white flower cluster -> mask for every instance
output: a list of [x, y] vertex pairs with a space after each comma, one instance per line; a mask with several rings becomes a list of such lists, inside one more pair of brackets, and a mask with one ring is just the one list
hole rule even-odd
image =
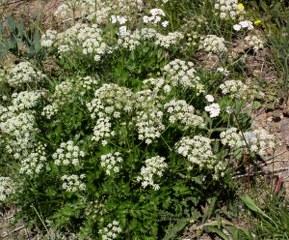
[[83, 158], [85, 155], [85, 153], [84, 152], [80, 150], [78, 146], [74, 145], [73, 141], [69, 141], [67, 142], [62, 142], [60, 145], [60, 146], [52, 156], [55, 165], [60, 166], [65, 166], [72, 165], [76, 166], [80, 164], [79, 159], [79, 158]]
[[114, 152], [116, 153], [111, 153], [103, 155], [102, 154], [100, 158], [101, 162], [101, 167], [105, 168], [106, 169], [105, 171], [107, 175], [111, 175], [114, 171], [114, 173], [118, 173], [120, 169], [118, 165], [123, 162], [123, 158], [119, 155], [122, 155], [118, 152]]
[[220, 67], [216, 69], [216, 71], [221, 73], [225, 76], [228, 76], [230, 73], [227, 69], [223, 67]]
[[222, 19], [235, 19], [242, 16], [245, 12], [244, 10], [244, 6], [242, 4], [238, 4], [238, 0], [217, 0], [213, 1], [215, 2], [214, 6], [215, 14], [219, 16]]
[[76, 79], [72, 79], [66, 80], [55, 86], [55, 90], [52, 96], [49, 97], [50, 102], [52, 102], [52, 103], [44, 107], [42, 111], [41, 115], [45, 116], [49, 119], [58, 112], [60, 107], [69, 103], [73, 102], [75, 97], [83, 96], [84, 95], [89, 91], [93, 89], [98, 83], [98, 81], [90, 76], [85, 76], [87, 77], [81, 77]]
[[145, 111], [139, 111], [137, 112], [136, 121], [136, 126], [138, 133], [138, 139], [140, 140], [144, 140], [146, 144], [150, 144], [154, 141], [153, 140], [160, 137], [162, 132], [165, 128], [165, 127], [162, 122], [163, 118], [163, 112], [156, 108], [151, 108], [153, 109], [148, 109]]
[[133, 32], [129, 31], [126, 26], [121, 26], [119, 29], [119, 34], [118, 32], [119, 37], [117, 42], [119, 46], [123, 46], [122, 47], [130, 50], [131, 51], [135, 50], [138, 45], [139, 47], [142, 37], [140, 32], [138, 29]]
[[105, 208], [105, 204], [102, 203], [97, 200], [93, 200], [95, 201], [87, 201], [86, 204], [85, 213], [84, 213], [85, 215], [90, 217], [94, 219], [96, 219], [100, 214], [101, 216], [106, 212]]
[[167, 80], [166, 82], [164, 78], [151, 78], [143, 80], [143, 84], [142, 88], [145, 89], [153, 89], [153, 91], [159, 93], [162, 89], [164, 93], [170, 93], [172, 88], [170, 84], [167, 84]]
[[185, 100], [177, 100], [173, 99], [168, 103], [163, 106], [170, 115], [168, 120], [172, 123], [180, 122], [180, 123], [186, 125], [184, 126], [198, 127], [196, 126], [202, 127], [204, 123], [204, 119], [201, 117], [194, 114], [194, 107], [191, 105], [187, 104]]
[[13, 154], [14, 159], [19, 159], [23, 156], [27, 156], [28, 150], [33, 148], [35, 143], [35, 135], [38, 131], [38, 128], [35, 127], [35, 116], [28, 112], [25, 112], [17, 114], [10, 111], [4, 108], [0, 108], [0, 110], [3, 110], [3, 114], [0, 113], [0, 143], [6, 145], [5, 149], [9, 154]]
[[100, 61], [102, 56], [106, 54], [108, 50], [108, 47], [104, 41], [102, 34], [102, 30], [94, 23], [91, 27], [87, 24], [83, 24], [77, 23], [77, 24], [63, 32], [58, 34], [56, 38], [56, 43], [58, 46], [58, 52], [60, 53], [74, 51], [79, 51], [80, 48], [83, 55], [88, 55], [93, 56], [96, 62]]
[[216, 158], [213, 153], [212, 151], [211, 144], [210, 146], [211, 141], [210, 139], [202, 136], [197, 135], [192, 139], [188, 137], [183, 137], [176, 145], [176, 149], [177, 153], [188, 159], [190, 163], [197, 164], [201, 168], [213, 169], [215, 164], [216, 164]]
[[273, 135], [269, 134], [266, 130], [262, 128], [258, 128], [258, 129], [249, 132], [245, 132], [244, 135], [246, 142], [249, 146], [251, 152], [259, 154], [260, 156], [264, 156], [267, 155], [267, 150], [270, 149], [274, 149], [275, 147], [275, 139]]
[[165, 29], [168, 26], [169, 22], [167, 21], [163, 21], [162, 20], [162, 18], [166, 16], [164, 11], [163, 10], [158, 8], [155, 8], [150, 10], [150, 16], [145, 15], [144, 17], [143, 15], [143, 22], [146, 23], [151, 23], [156, 24], [160, 22], [162, 21], [162, 22], [161, 24]]
[[223, 145], [227, 145], [231, 148], [242, 148], [245, 146], [245, 142], [241, 134], [239, 133], [237, 128], [231, 127], [233, 128], [228, 128], [228, 129], [222, 132], [221, 131], [220, 138]]
[[12, 178], [6, 177], [0, 177], [0, 202], [2, 202], [4, 201], [15, 192], [15, 186], [14, 188], [13, 183], [11, 179]]
[[253, 23], [251, 21], [245, 20], [244, 21], [240, 21], [239, 23], [234, 25], [233, 28], [235, 31], [240, 31], [241, 29], [245, 29], [250, 30], [254, 29]]
[[250, 48], [253, 48], [254, 52], [258, 52], [257, 51], [264, 48], [264, 42], [260, 37], [253, 35], [248, 35], [250, 36], [246, 36], [244, 40], [245, 44]]
[[221, 110], [219, 104], [217, 103], [213, 103], [205, 107], [205, 111], [210, 113], [210, 117], [213, 118], [219, 116]]
[[12, 68], [9, 72], [8, 84], [12, 87], [20, 87], [26, 84], [32, 84], [37, 83], [42, 81], [45, 76], [45, 75], [41, 73], [42, 72], [36, 70], [32, 67], [31, 63], [27, 62], [22, 62]]
[[144, 110], [156, 108], [161, 109], [162, 107], [162, 103], [161, 105], [160, 101], [162, 97], [159, 93], [157, 89], [157, 88], [155, 89], [147, 89], [139, 91], [135, 93], [135, 97], [136, 107], [139, 109]]
[[239, 80], [227, 80], [229, 81], [225, 81], [224, 83], [220, 85], [220, 89], [221, 89], [223, 94], [225, 95], [229, 95], [231, 98], [242, 99], [248, 99], [246, 98], [250, 97], [250, 90], [248, 86], [241, 81]]
[[211, 103], [214, 102], [214, 97], [211, 95], [206, 95], [205, 98], [207, 101]]
[[42, 96], [40, 92], [32, 91], [23, 91], [21, 92], [12, 94], [12, 101], [13, 107], [15, 111], [20, 111], [29, 109], [33, 108], [38, 104], [39, 100], [41, 97]]
[[145, 188], [149, 186], [152, 186], [154, 190], [159, 190], [160, 186], [154, 182], [154, 178], [157, 177], [162, 177], [164, 172], [167, 167], [167, 163], [165, 163], [165, 159], [164, 157], [156, 156], [145, 160], [145, 167], [144, 165], [141, 169], [140, 176], [137, 177], [137, 181], [140, 182], [141, 182], [142, 187]]
[[104, 146], [105, 146], [109, 143], [108, 142], [107, 140], [112, 137], [115, 136], [115, 132], [110, 128], [112, 128], [111, 119], [108, 117], [99, 117], [101, 118], [97, 119], [96, 124], [93, 130], [93, 133], [92, 140], [98, 142], [101, 140], [102, 140], [101, 144]]
[[227, 52], [227, 48], [225, 44], [225, 40], [223, 37], [219, 37], [215, 35], [208, 35], [204, 37], [201, 37], [200, 45], [199, 46], [199, 50], [203, 50], [210, 53], [221, 54]]
[[214, 99], [215, 100], [213, 96], [211, 95], [206, 95], [205, 98], [210, 104], [211, 102], [211, 104], [205, 107], [205, 111], [210, 113], [210, 117], [213, 118], [219, 116], [221, 110], [219, 105], [218, 103], [214, 103]]
[[130, 112], [132, 110], [133, 106], [134, 99], [133, 94], [128, 88], [122, 87], [116, 84], [103, 84], [100, 88], [96, 90], [94, 94], [95, 98], [91, 102], [86, 104], [87, 108], [91, 112], [91, 116], [94, 120], [96, 117], [100, 117], [109, 116], [115, 118], [119, 118], [122, 111], [126, 112]]
[[36, 173], [38, 175], [44, 168], [46, 164], [46, 159], [47, 161], [45, 150], [45, 145], [39, 144], [38, 145], [35, 151], [31, 153], [26, 157], [21, 160], [21, 166], [19, 172], [21, 174], [25, 174], [31, 177], [35, 176]]
[[48, 29], [41, 37], [41, 45], [44, 47], [51, 47], [55, 41], [55, 40], [57, 36], [57, 31], [50, 29]]
[[59, 107], [57, 103], [54, 103], [50, 104], [46, 106], [42, 109], [42, 111], [41, 115], [47, 117], [45, 118], [49, 119], [58, 112], [59, 108], [58, 110]]
[[68, 1], [68, 3], [64, 3], [60, 5], [59, 6], [54, 13], [55, 16], [58, 16], [63, 18], [69, 16], [67, 15], [72, 15], [72, 10], [71, 6], [72, 7], [69, 3]]
[[230, 146], [232, 148], [240, 148], [244, 150], [246, 153], [249, 149], [250, 152], [258, 154], [263, 157], [267, 154], [267, 150], [276, 148], [275, 147], [275, 140], [274, 136], [268, 133], [265, 129], [261, 128], [259, 128], [253, 131], [249, 131], [244, 133], [244, 136], [240, 134], [236, 128], [230, 128], [220, 134], [220, 136], [222, 144]]
[[74, 174], [72, 175], [63, 175], [61, 178], [62, 182], [63, 180], [62, 189], [63, 189], [69, 192], [73, 192], [82, 191], [86, 189], [86, 184], [83, 182], [81, 181], [85, 178], [85, 174], [81, 174], [80, 176]]
[[99, 231], [100, 236], [101, 234], [101, 239], [104, 240], [112, 240], [117, 239], [118, 235], [122, 232], [122, 228], [120, 226], [119, 222], [115, 220], [113, 222], [108, 224], [107, 226], [100, 230]]
[[90, 102], [86, 104], [87, 107], [91, 114], [92, 119], [97, 119], [96, 124], [94, 128], [94, 135], [91, 140], [98, 141], [102, 140], [102, 145], [107, 145], [107, 139], [115, 135], [115, 132], [111, 130], [112, 124], [112, 120], [115, 118], [120, 118], [121, 114], [125, 114], [131, 112], [133, 108], [134, 100], [134, 96], [132, 92], [128, 89], [124, 87], [121, 87], [116, 84], [103, 84], [100, 88], [95, 91], [95, 98]]
[[111, 17], [111, 22], [114, 24], [119, 23], [120, 25], [124, 25], [127, 21], [128, 20], [127, 17], [123, 16], [115, 15], [117, 16], [113, 15]]
[[155, 38], [155, 44], [166, 49], [169, 49], [172, 45], [176, 45], [178, 42], [184, 38], [184, 34], [180, 32], [174, 31], [176, 32], [170, 32], [166, 35], [160, 34], [161, 33], [156, 33]]
[[184, 88], [191, 88], [196, 89], [197, 93], [201, 93], [202, 92], [204, 87], [200, 82], [200, 78], [197, 74], [195, 69], [194, 68], [194, 64], [191, 62], [186, 62], [179, 59], [175, 59], [164, 66], [163, 71], [168, 76], [167, 80], [168, 78], [169, 83], [173, 85], [174, 86], [180, 86]]
[[140, 45], [142, 39], [143, 40], [147, 40], [151, 41], [158, 46], [168, 49], [169, 48], [173, 45], [177, 44], [180, 40], [184, 38], [184, 34], [180, 32], [170, 32], [166, 35], [159, 33], [155, 30], [150, 28], [137, 29], [133, 32], [129, 30], [128, 30], [126, 26], [121, 26], [119, 29], [119, 34], [118, 32], [119, 37], [118, 42], [119, 46], [122, 46], [128, 49], [133, 50], [138, 46]]

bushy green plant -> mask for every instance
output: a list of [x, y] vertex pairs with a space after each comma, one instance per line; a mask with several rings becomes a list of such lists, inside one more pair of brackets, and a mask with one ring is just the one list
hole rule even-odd
[[[266, 150], [274, 147], [273, 137], [263, 129], [250, 130], [250, 105], [257, 91], [249, 81], [243, 81], [243, 77], [231, 74], [219, 63], [228, 64], [231, 35], [223, 37], [214, 35], [206, 26], [206, 19], [198, 22], [194, 15], [199, 2], [186, 7], [186, 2], [164, 1], [136, 5], [134, 1], [127, 1], [125, 5], [120, 0], [113, 5], [110, 1], [76, 2], [67, 1], [56, 11], [60, 16], [72, 16], [72, 26], [62, 31], [49, 30], [41, 37], [39, 49], [52, 55], [61, 71], [60, 75], [48, 71], [44, 66], [41, 72], [36, 64], [24, 61], [4, 71], [0, 78], [2, 98], [0, 108], [0, 147], [3, 153], [0, 162], [10, 162], [11, 169], [0, 184], [0, 200], [16, 204], [21, 218], [49, 234], [49, 229], [56, 229], [63, 233], [68, 233], [78, 239], [174, 239], [188, 223], [204, 224], [215, 215], [217, 206], [226, 203], [226, 196], [233, 196], [235, 184], [231, 177], [235, 172], [246, 173], [242, 157], [266, 156]], [[218, 68], [204, 69], [194, 63], [191, 56], [198, 51], [218, 58]], [[222, 19], [218, 15], [210, 25], [219, 21], [221, 28], [232, 28], [233, 21]], [[76, 23], [75, 3], [84, 14], [80, 16], [83, 21]], [[206, 1], [207, 10], [216, 15], [216, 9]], [[195, 33], [190, 27], [190, 21], [196, 21], [198, 26]], [[250, 236], [243, 228], [239, 228], [241, 234]], [[124, 15], [134, 9], [136, 14]], [[208, 212], [202, 207], [210, 204]], [[183, 16], [190, 18], [187, 23]], [[176, 11], [180, 5], [180, 12]]]

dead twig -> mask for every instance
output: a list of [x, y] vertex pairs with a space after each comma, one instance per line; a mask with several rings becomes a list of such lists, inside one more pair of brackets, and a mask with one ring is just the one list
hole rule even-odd
[[25, 228], [25, 226], [23, 225], [19, 227], [6, 234], [0, 237], [3, 238], [7, 237], [13, 233], [17, 232]]

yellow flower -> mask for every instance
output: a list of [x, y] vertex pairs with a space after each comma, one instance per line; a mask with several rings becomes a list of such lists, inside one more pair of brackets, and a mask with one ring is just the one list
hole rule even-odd
[[254, 25], [259, 25], [262, 21], [258, 19], [259, 20], [254, 21]]
[[244, 10], [245, 8], [243, 4], [241, 3], [237, 4], [237, 6], [238, 6], [240, 10]]

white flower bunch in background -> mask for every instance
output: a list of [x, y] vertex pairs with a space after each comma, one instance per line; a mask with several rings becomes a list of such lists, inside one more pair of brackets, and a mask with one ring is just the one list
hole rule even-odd
[[32, 67], [31, 63], [27, 62], [21, 62], [9, 70], [9, 74], [8, 83], [11, 87], [20, 87], [26, 84], [33, 84], [41, 82], [44, 79], [45, 75], [40, 72], [41, 71], [36, 70]]
[[130, 89], [126, 88], [127, 87], [122, 87], [116, 84], [104, 84], [96, 90], [94, 94], [95, 98], [90, 102], [86, 104], [87, 107], [91, 114], [92, 118], [108, 116], [115, 118], [119, 118], [122, 112], [130, 112], [133, 108], [134, 102], [134, 98], [133, 94]]
[[118, 152], [114, 152], [116, 153], [111, 153], [103, 155], [102, 154], [100, 158], [101, 162], [101, 167], [105, 168], [105, 171], [107, 175], [111, 175], [113, 173], [118, 173], [120, 169], [120, 168], [118, 165], [123, 162], [123, 158], [122, 158], [120, 153]]
[[165, 163], [165, 159], [164, 157], [156, 156], [145, 160], [145, 167], [144, 165], [141, 169], [140, 176], [137, 177], [137, 181], [140, 182], [141, 182], [142, 187], [145, 188], [149, 186], [153, 187], [154, 190], [158, 190], [160, 187], [158, 183], [157, 185], [154, 181], [154, 178], [157, 177], [162, 177], [164, 172], [167, 167], [167, 164]]
[[66, 191], [71, 192], [75, 192], [82, 191], [86, 189], [86, 185], [83, 181], [84, 177], [85, 179], [85, 174], [81, 174], [80, 176], [74, 174], [72, 175], [63, 175], [61, 178], [62, 182], [63, 180], [62, 189], [64, 189]]
[[37, 176], [45, 167], [47, 158], [46, 159], [45, 145], [39, 144], [35, 150], [26, 157], [21, 160], [21, 166], [19, 172], [21, 174], [25, 174], [31, 177], [34, 177], [36, 173]]
[[113, 222], [108, 224], [107, 226], [100, 230], [99, 231], [100, 236], [101, 234], [101, 239], [104, 240], [112, 240], [117, 239], [118, 235], [122, 232], [122, 230], [120, 226], [119, 221], [114, 220]]
[[41, 45], [44, 47], [51, 47], [54, 43], [57, 36], [57, 31], [50, 29], [48, 29], [41, 37]]
[[221, 73], [225, 76], [228, 76], [230, 73], [227, 69], [223, 67], [220, 67], [216, 69], [216, 71]]
[[9, 112], [4, 112], [0, 117], [1, 122], [0, 123], [0, 144], [4, 144], [6, 150], [9, 154], [13, 154], [14, 159], [20, 159], [24, 156], [27, 156], [29, 149], [33, 149], [35, 142], [35, 138], [36, 134], [39, 130], [35, 125], [35, 118], [33, 114], [26, 112], [21, 113], [17, 114], [13, 113]]
[[58, 34], [56, 38], [56, 43], [58, 47], [58, 52], [62, 54], [63, 53], [67, 52], [80, 51], [78, 50], [80, 47], [82, 55], [88, 55], [93, 56], [96, 62], [100, 61], [102, 56], [106, 54], [108, 50], [108, 47], [104, 40], [102, 36], [102, 30], [94, 23], [91, 27], [87, 24], [83, 24], [77, 23], [77, 24], [63, 32]]
[[250, 48], [253, 48], [254, 52], [258, 52], [257, 51], [264, 48], [264, 41], [259, 37], [255, 35], [248, 35], [250, 36], [246, 36], [244, 40], [245, 44]]
[[244, 14], [245, 13], [243, 4], [238, 4], [238, 0], [215, 0], [214, 3], [215, 16], [216, 15], [218, 15], [221, 19], [225, 19], [225, 20], [241, 18]]
[[234, 30], [239, 31], [242, 29], [245, 29], [250, 30], [254, 29], [253, 23], [251, 21], [245, 20], [244, 21], [240, 21], [239, 23], [234, 25], [233, 28]]
[[226, 95], [228, 95], [232, 98], [237, 98], [246, 99], [251, 96], [249, 87], [241, 81], [239, 80], [229, 80], [220, 85], [220, 89], [221, 89], [223, 94]]
[[73, 97], [75, 93], [77, 93], [75, 84], [70, 80], [66, 80], [68, 81], [64, 81], [59, 84], [55, 86], [55, 90], [52, 96], [49, 97], [50, 102], [52, 102], [52, 103], [44, 107], [41, 114], [49, 119], [58, 112], [60, 107], [66, 104], [70, 103], [74, 101]]
[[145, 15], [144, 17], [143, 15], [143, 22], [146, 23], [151, 23], [156, 24], [161, 22], [161, 24], [165, 29], [168, 26], [169, 22], [165, 20], [166, 21], [162, 21], [165, 16], [166, 16], [164, 11], [163, 10], [158, 8], [154, 8], [149, 11], [150, 12], [150, 16]]
[[0, 177], [0, 202], [2, 202], [4, 201], [15, 192], [15, 188], [13, 183], [11, 179], [12, 178], [6, 177]]
[[237, 128], [231, 127], [233, 128], [228, 128], [228, 129], [222, 132], [221, 131], [220, 138], [223, 145], [227, 145], [231, 148], [242, 148], [246, 145], [244, 140], [241, 134], [239, 133]]
[[185, 125], [186, 126], [197, 127], [202, 127], [204, 123], [204, 119], [201, 117], [194, 114], [194, 108], [193, 106], [186, 103], [186, 101], [182, 100], [177, 100], [173, 99], [168, 103], [165, 104], [164, 107], [169, 114], [169, 121], [172, 123], [180, 122], [180, 123]]
[[75, 99], [75, 97], [83, 96], [87, 93], [86, 92], [90, 91], [97, 86], [98, 82], [97, 80], [89, 76], [85, 76], [87, 77], [81, 77], [76, 79], [72, 79], [66, 80], [56, 85], [55, 88], [54, 92], [50, 97], [49, 95], [48, 99], [51, 103], [43, 108], [41, 115], [45, 116], [49, 119], [59, 111], [60, 107], [61, 107], [69, 103], [72, 103]]
[[203, 87], [204, 87], [200, 82], [200, 77], [196, 75], [198, 74], [194, 68], [194, 64], [191, 62], [186, 62], [179, 59], [175, 59], [164, 66], [163, 71], [167, 76], [166, 80], [173, 86], [179, 86], [185, 88], [190, 88], [194, 89], [198, 92], [196, 93], [200, 93], [203, 91]]
[[210, 53], [221, 54], [227, 52], [227, 48], [225, 44], [225, 40], [223, 37], [219, 37], [215, 35], [208, 35], [204, 37], [201, 37], [200, 45], [199, 46], [199, 50], [203, 50]]
[[176, 143], [176, 152], [184, 157], [188, 159], [189, 162], [197, 165], [201, 168], [213, 169], [216, 164], [216, 156], [213, 154], [211, 146], [211, 140], [208, 138], [198, 135], [197, 135], [192, 138], [187, 137], [183, 137], [180, 141]]
[[142, 141], [143, 139], [147, 145], [152, 143], [154, 139], [156, 139], [160, 137], [162, 132], [165, 128], [165, 127], [162, 122], [163, 116], [163, 112], [156, 108], [151, 108], [153, 109], [148, 109], [145, 111], [138, 111], [136, 114], [136, 126], [138, 134], [138, 139]]
[[153, 89], [153, 91], [159, 93], [162, 89], [164, 93], [170, 93], [172, 89], [171, 85], [166, 82], [164, 78], [150, 78], [143, 80], [142, 90], [143, 89]]
[[[59, 6], [54, 13], [54, 15], [58, 17], [63, 18], [67, 17], [72, 16], [73, 7], [73, 3], [74, 5], [78, 2], [81, 2], [78, 0], [74, 1], [67, 1], [67, 3], [64, 3], [60, 5]], [[70, 3], [72, 4], [69, 4]]]
[[121, 25], [124, 25], [128, 20], [126, 16], [112, 15], [111, 18], [111, 23], [115, 24], [117, 23]]
[[85, 153], [79, 149], [79, 147], [72, 142], [74, 141], [70, 141], [66, 142], [62, 142], [60, 145], [60, 146], [52, 156], [55, 165], [60, 166], [66, 166], [71, 165], [76, 166], [80, 164], [79, 159], [79, 158], [83, 158], [85, 155]]
[[256, 153], [263, 157], [264, 156], [266, 156], [269, 149], [274, 149], [275, 147], [275, 139], [273, 135], [269, 134], [266, 130], [262, 128], [259, 128], [253, 131], [247, 132], [244, 133], [245, 140], [250, 149], [251, 152]]
[[141, 42], [142, 37], [140, 32], [137, 28], [134, 32], [132, 32], [125, 26], [121, 26], [119, 29], [119, 34], [118, 32], [119, 37], [118, 41], [118, 45], [125, 48], [130, 50], [131, 51], [135, 50], [137, 46], [139, 46]]
[[54, 15], [58, 18], [65, 19], [65, 21], [67, 21], [71, 20], [71, 22], [75, 21], [77, 19], [81, 19], [90, 21], [95, 20], [96, 23], [100, 24], [105, 22], [108, 18], [111, 13], [112, 9], [112, 4], [110, 4], [106, 1], [96, 0], [66, 0], [65, 2], [60, 5], [54, 13]]
[[168, 49], [172, 46], [177, 44], [178, 42], [184, 38], [184, 34], [180, 32], [176, 31], [174, 32], [170, 32], [166, 35], [164, 35], [160, 33], [156, 33], [155, 38], [155, 44], [166, 49]]
[[147, 89], [139, 91], [134, 94], [135, 96], [135, 106], [137, 109], [144, 110], [155, 108], [157, 108], [161, 109], [163, 105], [160, 102], [162, 96], [157, 93], [159, 93], [157, 89], [157, 88], [155, 89]]
[[100, 142], [98, 141], [102, 140], [101, 144], [105, 147], [108, 143], [108, 139], [109, 139], [114, 136], [115, 136], [115, 131], [112, 130], [112, 128], [111, 119], [108, 117], [99, 117], [101, 118], [97, 119], [96, 124], [93, 130], [92, 142], [93, 141]]
[[12, 103], [15, 111], [20, 111], [30, 109], [35, 107], [38, 103], [42, 95], [40, 92], [32, 91], [23, 91], [18, 93], [14, 93], [10, 96], [12, 96]]
[[138, 30], [137, 30], [140, 34], [142, 39], [144, 40], [148, 40], [152, 41], [158, 46], [168, 49], [172, 46], [175, 45], [186, 36], [181, 32], [176, 31], [174, 32], [170, 32], [166, 35], [164, 35], [158, 32], [154, 29], [150, 28], [143, 28]]

